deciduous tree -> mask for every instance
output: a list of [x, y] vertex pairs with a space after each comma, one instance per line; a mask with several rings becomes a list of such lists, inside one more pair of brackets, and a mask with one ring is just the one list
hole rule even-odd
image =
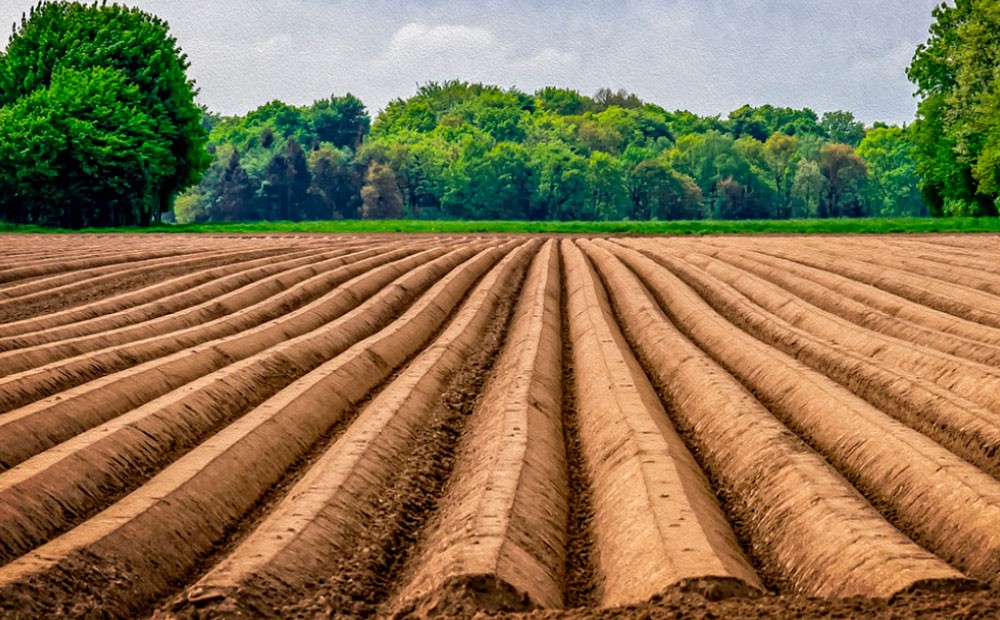
[[995, 71], [1000, 62], [1000, 6], [994, 0], [956, 0], [953, 4], [943, 3], [935, 9], [929, 40], [918, 47], [907, 74], [918, 87], [918, 95], [922, 98], [913, 130], [914, 151], [924, 197], [931, 212], [938, 215], [997, 215], [1000, 195], [1000, 82]]
[[862, 190], [868, 174], [865, 162], [848, 144], [832, 144], [823, 148], [820, 155], [820, 169], [825, 179], [825, 195], [819, 206], [819, 217], [859, 217], [864, 215], [862, 204]]
[[856, 148], [865, 137], [865, 128], [864, 124], [856, 120], [852, 112], [839, 110], [824, 113], [821, 120], [820, 125], [826, 133], [830, 142], [846, 144]]
[[798, 149], [798, 139], [783, 133], [774, 133], [767, 140], [763, 147], [761, 155], [766, 168], [775, 186], [778, 197], [778, 202], [775, 206], [774, 213], [776, 218], [781, 219], [791, 217], [791, 196], [795, 170], [795, 164], [799, 158]]
[[664, 220], [686, 220], [701, 219], [704, 215], [702, 208], [702, 193], [693, 179], [674, 170], [667, 162], [656, 159], [648, 159], [638, 164], [629, 174], [629, 183], [633, 206], [630, 217], [639, 220], [655, 219]]
[[367, 219], [397, 219], [403, 216], [402, 210], [403, 202], [392, 170], [374, 161], [369, 167], [366, 177], [366, 182], [361, 191], [363, 204], [362, 209], [362, 218]]
[[[104, 84], [111, 90], [105, 100], [115, 111], [105, 111], [95, 104], [89, 116], [114, 117], [133, 132], [150, 133], [151, 148], [159, 152], [164, 144], [170, 157], [150, 159], [149, 149], [128, 150], [125, 145], [117, 145], [114, 129], [107, 135], [63, 135], [69, 155], [54, 161], [55, 170], [37, 169], [37, 180], [48, 186], [43, 191], [57, 195], [66, 193], [67, 187], [59, 187], [74, 176], [74, 172], [59, 170], [64, 162], [91, 179], [93, 194], [78, 194], [81, 204], [124, 203], [142, 198], [147, 204], [137, 204], [135, 222], [120, 205], [111, 219], [120, 224], [134, 223], [147, 224], [169, 209], [174, 195], [198, 182], [210, 161], [205, 149], [206, 134], [202, 110], [194, 103], [195, 85], [185, 76], [189, 65], [164, 21], [140, 10], [119, 5], [43, 1], [34, 7], [15, 30], [6, 49], [0, 56], [0, 107], [6, 108], [7, 123], [32, 123], [31, 118], [11, 119], [18, 114], [45, 114], [44, 106], [73, 105], [72, 98], [83, 104], [82, 98], [67, 91], [76, 88], [88, 94], [95, 85]], [[81, 139], [89, 145], [103, 144], [105, 149], [118, 151], [104, 157], [145, 175], [141, 182], [132, 178], [100, 179], [96, 175], [115, 171], [79, 166], [92, 155], [73, 150]], [[67, 213], [59, 216], [78, 223], [92, 218]], [[99, 122], [90, 122], [87, 131], [106, 131], [106, 127]], [[67, 108], [51, 110], [54, 116], [67, 112]], [[137, 197], [136, 184], [148, 186]], [[90, 191], [83, 183], [72, 191]], [[59, 91], [46, 95], [37, 93], [50, 89]], [[29, 103], [17, 105], [24, 98], [32, 98]], [[20, 201], [26, 198], [8, 197]]]
[[0, 197], [13, 221], [77, 228], [85, 226], [114, 226], [148, 224], [158, 210], [157, 183], [174, 171], [175, 164], [170, 141], [162, 135], [156, 118], [144, 112], [140, 89], [116, 68], [94, 67], [86, 70], [60, 69], [51, 75], [48, 86], [39, 88], [0, 109], [0, 174], [11, 193]]
[[916, 163], [912, 155], [913, 147], [908, 138], [907, 130], [897, 127], [884, 127], [870, 130], [856, 152], [863, 158], [868, 168], [872, 184], [879, 197], [878, 214], [887, 217], [910, 216], [926, 216], [928, 212], [920, 193]]

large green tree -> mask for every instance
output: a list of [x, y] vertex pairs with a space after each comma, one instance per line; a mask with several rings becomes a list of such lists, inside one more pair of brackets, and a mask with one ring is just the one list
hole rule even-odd
[[218, 188], [212, 208], [212, 215], [214, 220], [231, 222], [243, 219], [259, 219], [259, 215], [254, 207], [256, 202], [255, 197], [255, 190], [248, 175], [240, 162], [239, 152], [234, 150], [227, 165], [219, 179]]
[[825, 132], [830, 141], [849, 145], [856, 148], [865, 137], [865, 128], [864, 124], [856, 120], [852, 112], [839, 110], [824, 113], [820, 125]]
[[367, 172], [365, 184], [361, 190], [361, 194], [363, 202], [361, 213], [364, 219], [396, 219], [402, 217], [403, 202], [393, 172], [388, 167], [373, 161]]
[[626, 172], [620, 160], [606, 153], [600, 151], [596, 151], [590, 154], [588, 165], [588, 182], [591, 192], [591, 209], [585, 215], [585, 219], [593, 219], [606, 221], [622, 219], [628, 212], [630, 205], [630, 200], [626, 180]]
[[701, 191], [693, 179], [672, 169], [668, 163], [660, 159], [647, 159], [636, 166], [628, 176], [629, 188], [633, 203], [631, 215], [632, 219], [643, 220], [655, 218], [661, 220], [691, 220], [704, 218]]
[[795, 165], [800, 157], [798, 150], [798, 142], [794, 137], [781, 133], [774, 133], [767, 140], [761, 150], [761, 159], [767, 172], [774, 184], [777, 194], [777, 200], [774, 210], [774, 214], [777, 219], [784, 219], [792, 216], [792, 188], [796, 169]]
[[324, 146], [309, 153], [309, 164], [312, 171], [312, 183], [309, 189], [311, 200], [306, 215], [307, 219], [331, 220], [357, 217], [360, 204], [360, 192], [363, 182], [363, 170], [359, 171], [348, 155], [329, 146]]
[[107, 68], [91, 68], [86, 70], [60, 69], [53, 74], [48, 87], [37, 89], [0, 109], [0, 177], [9, 190], [0, 196], [3, 217], [11, 221], [77, 228], [85, 226], [116, 226], [150, 221], [156, 182], [175, 168], [168, 142], [159, 134], [156, 119], [143, 111], [140, 92], [120, 71]]
[[539, 144], [533, 151], [532, 167], [537, 177], [533, 207], [536, 212], [544, 213], [547, 219], [562, 220], [579, 220], [584, 218], [588, 212], [590, 189], [588, 183], [588, 160], [580, 154], [576, 153], [565, 143], [554, 141]]
[[[45, 190], [57, 194], [65, 189], [69, 172], [93, 176], [94, 193], [80, 196], [80, 204], [140, 200], [133, 217], [118, 207], [122, 219], [114, 224], [147, 223], [169, 209], [176, 193], [197, 183], [209, 162], [202, 110], [194, 103], [195, 87], [186, 77], [188, 63], [164, 21], [137, 9], [120, 6], [44, 1], [34, 7], [15, 29], [6, 50], [0, 56], [0, 107], [4, 108], [5, 122], [13, 125], [34, 123], [28, 115], [45, 116], [44, 106], [50, 106], [54, 117], [71, 111], [73, 98], [86, 107], [86, 98], [67, 91], [94, 92], [96, 83], [110, 88], [104, 107], [94, 105], [91, 116], [114, 117], [152, 145], [145, 149], [127, 150], [100, 121], [76, 126], [74, 130], [95, 132], [88, 135], [63, 136], [69, 144], [67, 156], [40, 165], [55, 165], [54, 174], [48, 176], [40, 168], [38, 175], [47, 178]], [[97, 175], [122, 169], [128, 167], [123, 177], [112, 181], [97, 180]], [[59, 218], [73, 222], [104, 221], [104, 216], [85, 217], [62, 214]], [[104, 149], [86, 154], [75, 150], [80, 143], [108, 145]], [[26, 200], [24, 183], [14, 183], [18, 190], [6, 202]], [[136, 196], [134, 171], [142, 171], [144, 190]], [[0, 140], [12, 140], [9, 132], [0, 132]], [[77, 183], [76, 190], [87, 191], [85, 184]], [[149, 149], [158, 151], [151, 162]], [[163, 149], [170, 158], [159, 157]], [[90, 163], [82, 167], [79, 162], [85, 159]]]
[[792, 184], [791, 195], [791, 218], [808, 218], [818, 216], [820, 205], [826, 188], [827, 182], [821, 170], [818, 162], [813, 160], [803, 160], [797, 165]]
[[956, 0], [953, 5], [943, 4], [935, 9], [929, 40], [918, 47], [908, 71], [909, 78], [918, 86], [918, 95], [922, 98], [913, 132], [914, 144], [923, 193], [932, 214], [997, 215], [1000, 192], [1000, 6], [993, 0]]
[[735, 137], [749, 136], [763, 142], [776, 132], [791, 136], [812, 135], [826, 135], [826, 130], [820, 126], [819, 120], [815, 112], [809, 108], [797, 109], [767, 105], [756, 107], [746, 105], [729, 113], [726, 124]]
[[546, 87], [535, 92], [534, 96], [536, 108], [561, 115], [580, 115], [593, 107], [593, 100], [574, 90], [554, 87]]
[[353, 149], [358, 147], [369, 130], [371, 121], [364, 104], [355, 96], [348, 94], [341, 97], [333, 96], [329, 99], [315, 102], [308, 112], [308, 116], [312, 122], [313, 130], [316, 140], [329, 143], [339, 148], [347, 147]]
[[927, 216], [927, 209], [922, 199], [919, 188], [919, 178], [912, 154], [913, 148], [909, 140], [908, 130], [900, 127], [881, 127], [870, 130], [856, 151], [866, 162], [870, 175], [871, 181], [878, 198], [877, 214], [887, 217], [910, 216]]
[[829, 144], [821, 150], [819, 164], [820, 170], [825, 178], [825, 194], [819, 205], [819, 217], [860, 217], [868, 214], [864, 202], [864, 190], [868, 175], [867, 166], [863, 159], [847, 144]]

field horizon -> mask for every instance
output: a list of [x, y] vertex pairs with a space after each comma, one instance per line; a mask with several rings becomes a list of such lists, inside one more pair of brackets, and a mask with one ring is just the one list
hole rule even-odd
[[0, 222], [0, 234], [153, 234], [158, 233], [181, 234], [227, 234], [306, 233], [339, 234], [390, 233], [453, 234], [519, 234], [668, 235], [687, 236], [741, 234], [853, 234], [1000, 233], [1000, 218], [984, 217], [937, 218], [933, 217], [908, 218], [883, 218], [774, 220], [606, 221], [538, 221], [440, 220], [355, 220], [206, 223], [182, 224], [163, 224], [146, 227], [128, 227], [69, 229], [13, 224]]

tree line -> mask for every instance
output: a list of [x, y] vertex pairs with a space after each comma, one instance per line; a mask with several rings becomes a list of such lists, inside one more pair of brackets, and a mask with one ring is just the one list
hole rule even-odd
[[817, 112], [766, 105], [741, 107], [722, 117], [667, 110], [628, 92], [603, 89], [592, 95], [553, 86], [532, 93], [463, 81], [424, 84], [412, 97], [393, 101], [373, 119], [359, 99], [347, 93], [298, 107], [275, 100], [243, 116], [222, 117], [195, 104], [195, 85], [185, 76], [189, 65], [165, 22], [141, 10], [115, 5], [43, 1], [24, 16], [0, 57], [0, 221], [69, 227], [147, 225], [164, 219], [182, 222], [370, 218], [577, 220], [730, 219], [947, 215], [997, 215], [1000, 192], [1000, 90], [994, 69], [1000, 65], [1000, 6], [991, 0], [961, 0], [936, 8], [929, 40], [918, 48], [908, 72], [921, 100], [914, 124], [865, 126], [848, 111]]
[[205, 114], [214, 161], [201, 184], [180, 197], [174, 210], [178, 221], [372, 218], [579, 220], [767, 219], [926, 215], [908, 139], [909, 129], [882, 125], [867, 129], [850, 112], [838, 111], [819, 115], [808, 109], [744, 106], [723, 118], [668, 111], [627, 92], [604, 89], [589, 97], [570, 89], [549, 87], [531, 94], [482, 84], [452, 81], [422, 85], [413, 97], [394, 101], [372, 122], [360, 101], [351, 95], [332, 97], [301, 108], [274, 101], [242, 117], [221, 118]]

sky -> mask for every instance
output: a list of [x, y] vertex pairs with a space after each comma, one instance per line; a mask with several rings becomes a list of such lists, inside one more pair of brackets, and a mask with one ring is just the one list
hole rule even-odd
[[[191, 63], [190, 74], [200, 89], [199, 102], [227, 115], [242, 114], [275, 98], [295, 105], [349, 92], [362, 99], [374, 115], [392, 99], [411, 97], [420, 83], [453, 79], [490, 83], [531, 92], [546, 85], [564, 86], [592, 95], [600, 87], [623, 88], [667, 109], [686, 109], [702, 115], [724, 114], [745, 104], [808, 107], [816, 111], [849, 110], [864, 121], [911, 122], [917, 105], [905, 72], [917, 44], [926, 40], [936, 0], [581, 0], [268, 0], [129, 0], [125, 2], [164, 17]], [[36, 0], [0, 0], [0, 24], [4, 34]]]

